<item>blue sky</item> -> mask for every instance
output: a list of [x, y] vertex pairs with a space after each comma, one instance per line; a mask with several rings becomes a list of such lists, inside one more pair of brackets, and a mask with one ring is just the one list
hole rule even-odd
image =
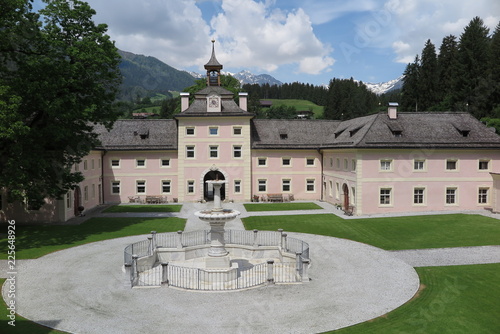
[[95, 21], [109, 24], [108, 32], [118, 48], [123, 50], [155, 57], [176, 68], [204, 73], [203, 66], [210, 57], [212, 37], [216, 40], [216, 54], [225, 71], [234, 72], [249, 70], [255, 74], [268, 73], [283, 82], [306, 82], [317, 85], [326, 84], [333, 78], [353, 78], [371, 83], [383, 82], [400, 77], [406, 66], [422, 49], [426, 40], [430, 38], [438, 50], [444, 36], [451, 34], [459, 37], [465, 27], [474, 16], [480, 16], [492, 31], [500, 20], [500, 0], [293, 0], [86, 0], [97, 12]]

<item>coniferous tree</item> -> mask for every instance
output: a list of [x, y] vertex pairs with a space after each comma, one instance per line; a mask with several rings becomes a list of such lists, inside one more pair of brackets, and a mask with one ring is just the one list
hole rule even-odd
[[409, 63], [406, 68], [404, 72], [403, 86], [401, 93], [402, 94], [401, 101], [401, 111], [419, 111], [419, 86], [420, 60], [417, 54], [413, 63]]
[[454, 35], [450, 35], [443, 38], [438, 58], [439, 96], [440, 103], [436, 109], [443, 111], [448, 111], [452, 110], [452, 99], [454, 82], [458, 72], [458, 44]]
[[421, 96], [419, 108], [423, 111], [429, 110], [437, 104], [439, 99], [438, 92], [438, 68], [437, 57], [434, 45], [429, 38], [426, 43], [422, 52], [420, 64], [420, 73], [418, 82], [419, 96]]
[[489, 46], [490, 48], [489, 30], [484, 24], [481, 18], [475, 16], [465, 28], [460, 38], [458, 50], [458, 74], [455, 81], [454, 100], [456, 109], [469, 111], [475, 116], [479, 118], [485, 116], [486, 101], [484, 97], [487, 90], [491, 89], [488, 82]]
[[489, 105], [491, 108], [491, 116], [496, 118], [500, 118], [500, 22], [496, 27], [496, 28], [492, 36], [491, 42], [490, 55], [489, 65], [490, 71], [490, 78], [491, 90], [492, 92], [489, 98]]

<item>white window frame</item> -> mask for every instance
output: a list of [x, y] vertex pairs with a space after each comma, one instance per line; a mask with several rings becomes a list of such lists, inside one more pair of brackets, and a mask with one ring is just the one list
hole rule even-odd
[[[113, 168], [120, 168], [121, 166], [121, 159], [119, 158], [111, 158], [110, 161], [110, 167]], [[118, 163], [117, 165], [113, 165], [113, 161], [114, 162], [117, 161]]]
[[[170, 168], [171, 166], [171, 159], [169, 158], [160, 158], [160, 168]], [[162, 163], [165, 161], [169, 162], [165, 165]]]
[[[450, 172], [458, 172], [459, 170], [459, 160], [454, 158], [450, 158], [445, 160], [445, 171]], [[454, 162], [454, 164], [455, 168], [451, 169], [448, 168], [448, 163]]]
[[[146, 158], [136, 158], [136, 166], [134, 167], [139, 168], [146, 168]], [[138, 164], [140, 163], [138, 162], [143, 161], [143, 165]]]
[[[243, 130], [242, 126], [233, 126], [233, 130], [232, 132], [233, 136], [237, 136], [239, 137], [243, 135]], [[239, 134], [235, 133], [237, 129], [240, 133]]]
[[344, 170], [347, 170], [345, 171], [349, 170], [349, 162], [347, 158], [344, 158]]
[[[456, 186], [447, 186], [445, 189], [445, 206], [458, 206], [458, 187]], [[448, 194], [448, 190], [453, 190], [453, 201], [452, 203], [448, 203], [448, 196], [452, 196]]]
[[[282, 159], [281, 166], [284, 167], [292, 167], [292, 158], [290, 157], [282, 157]], [[288, 160], [288, 164], [285, 164], [285, 160]]]
[[[208, 129], [208, 135], [211, 136], [219, 136], [219, 127], [217, 126], [209, 126]], [[212, 130], [215, 130], [216, 133], [214, 134], [212, 134]]]
[[336, 189], [335, 193], [335, 197], [338, 201], [340, 198], [340, 186], [339, 182], [335, 182], [336, 188], [334, 189]]
[[[267, 179], [258, 179], [257, 182], [257, 191], [260, 193], [266, 193], [267, 191]], [[261, 186], [263, 186], [263, 190], [261, 190]]]
[[332, 197], [333, 197], [333, 181], [331, 180], [329, 180], [329, 196]]
[[[478, 205], [488, 205], [490, 200], [490, 188], [488, 187], [479, 187], [478, 190]], [[485, 194], [481, 194], [482, 191], [486, 191], [486, 193]], [[482, 199], [485, 198], [485, 199], [483, 202]]]
[[[195, 159], [196, 157], [196, 146], [194, 145], [186, 145], [186, 159]], [[189, 152], [192, 152], [192, 157], [189, 156]]]
[[[413, 162], [413, 171], [417, 172], [421, 172], [426, 171], [426, 159], [414, 159]], [[420, 163], [422, 168], [415, 168], [420, 165]]]
[[[217, 145], [209, 145], [209, 159], [219, 159], [219, 146]], [[212, 153], [215, 153], [215, 156], [212, 156]]]
[[[267, 167], [267, 163], [268, 159], [267, 157], [258, 157], [257, 160], [257, 166], [260, 167]], [[264, 164], [261, 165], [260, 162], [260, 160], [264, 160]]]
[[[479, 159], [478, 164], [478, 171], [489, 171], [490, 169], [491, 164], [491, 160], [489, 159]], [[481, 168], [481, 164], [483, 163], [485, 163], [487, 164], [487, 168]]]
[[[234, 159], [239, 159], [243, 158], [243, 150], [242, 145], [233, 145], [233, 147], [232, 154]], [[236, 156], [236, 153], [239, 153], [239, 156]]]
[[92, 184], [91, 198], [94, 199], [95, 199], [96, 191], [95, 184]]
[[[112, 180], [110, 186], [111, 184], [111, 194], [114, 195], [120, 195], [121, 193], [121, 181], [119, 180]], [[116, 189], [118, 189], [118, 192], [113, 191]]]
[[[306, 167], [315, 167], [316, 165], [316, 159], [313, 157], [306, 157]], [[310, 162], [311, 159], [312, 161], [312, 163], [308, 163]]]
[[355, 159], [351, 159], [351, 170], [352, 172], [356, 172], [357, 166], [357, 160]]
[[[316, 191], [316, 179], [314, 178], [309, 178], [305, 180], [305, 189], [307, 193], [315, 193]], [[311, 186], [314, 188], [311, 190], [309, 190], [309, 186]], [[310, 182], [311, 181], [313, 182]]]
[[66, 195], [66, 207], [67, 209], [71, 209], [73, 205], [72, 193], [71, 189]]
[[[282, 192], [287, 193], [291, 192], [292, 190], [292, 180], [290, 178], [286, 178], [281, 180], [281, 188]], [[285, 186], [289, 187], [288, 188], [288, 190], [285, 190]], [[285, 184], [286, 183], [288, 184]]]
[[[412, 202], [414, 206], [425, 206], [426, 204], [426, 187], [422, 186], [415, 186], [413, 189], [413, 202]], [[421, 203], [414, 201], [418, 198], [415, 196], [421, 196], [422, 201]], [[416, 191], [422, 191], [422, 193], [420, 194], [416, 194]]]
[[242, 181], [238, 179], [235, 179], [233, 182], [233, 190], [235, 194], [240, 194], [242, 191]]
[[[195, 136], [196, 132], [195, 128], [194, 126], [190, 126], [185, 128], [185, 135], [188, 136]], [[191, 129], [192, 131], [192, 133], [187, 133], [190, 132]]]
[[[172, 186], [172, 181], [170, 180], [161, 180], [161, 186], [162, 194], [171, 194]], [[165, 191], [165, 187], [168, 187], [168, 191]]]
[[190, 194], [194, 194], [196, 190], [195, 187], [195, 180], [187, 180], [187, 184], [186, 182], [187, 188], [187, 193]]
[[[380, 187], [379, 190], [379, 196], [378, 203], [380, 207], [389, 207], [393, 206], [393, 188], [391, 187]], [[384, 200], [386, 198], [388, 198], [388, 203], [383, 202], [382, 200], [382, 196], [384, 196]], [[382, 193], [384, 190], [384, 192], [388, 191], [388, 193]]]
[[83, 168], [84, 170], [88, 170], [88, 163], [86, 159], [83, 161]]
[[[136, 194], [141, 195], [142, 195], [146, 194], [146, 180], [136, 180]], [[139, 187], [143, 187], [144, 189], [144, 191], [139, 191]], [[141, 183], [143, 184], [140, 184]]]
[[95, 168], [95, 159], [91, 159], [91, 169], [94, 170]]
[[380, 172], [391, 172], [393, 169], [393, 159], [381, 159], [379, 163], [379, 168]]

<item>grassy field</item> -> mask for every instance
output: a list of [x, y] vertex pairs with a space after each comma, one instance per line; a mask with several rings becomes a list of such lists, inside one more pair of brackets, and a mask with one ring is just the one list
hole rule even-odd
[[350, 327], [329, 333], [347, 334], [352, 333], [358, 334], [365, 333], [375, 334], [400, 333], [485, 333], [500, 333], [500, 322], [498, 316], [500, 312], [500, 285], [492, 282], [500, 282], [500, 264], [434, 267], [415, 268], [421, 280], [421, 287], [416, 297], [401, 307], [382, 317]]
[[144, 205], [115, 205], [108, 208], [102, 212], [109, 213], [121, 213], [130, 212], [134, 213], [157, 212], [180, 212], [182, 205], [178, 204], [170, 205]]
[[272, 101], [274, 106], [284, 105], [288, 106], [292, 106], [296, 108], [297, 111], [305, 110], [309, 110], [313, 111], [314, 115], [314, 118], [322, 118], [324, 110], [324, 106], [319, 106], [316, 104], [307, 100], [287, 99], [264, 99], [267, 101]]
[[[147, 234], [154, 230], [158, 232], [172, 232], [184, 229], [186, 219], [174, 218], [92, 218], [79, 225], [42, 225], [24, 226], [20, 225], [16, 226], [16, 237], [15, 241], [16, 249], [16, 259], [34, 259], [52, 252], [92, 242], [135, 235]], [[5, 234], [0, 241], [0, 259], [7, 259], [8, 241]]]
[[317, 234], [348, 239], [365, 243], [388, 250], [473, 246], [490, 245], [498, 245], [500, 238], [500, 222], [495, 219], [478, 215], [457, 214], [383, 218], [355, 219], [345, 220], [330, 214], [316, 214], [318, 215], [255, 216], [242, 219], [246, 229], [275, 230], [282, 227], [285, 231]]
[[244, 204], [245, 209], [249, 212], [260, 211], [279, 211], [302, 210], [315, 210], [323, 208], [314, 203], [310, 203], [306, 202], [307, 203], [262, 203], [256, 204], [258, 203], [249, 204], [251, 203]]

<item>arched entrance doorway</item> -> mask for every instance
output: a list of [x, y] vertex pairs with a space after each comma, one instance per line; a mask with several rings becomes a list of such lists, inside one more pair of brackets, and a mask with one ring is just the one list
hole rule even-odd
[[[206, 173], [203, 180], [204, 198], [207, 201], [213, 201], [214, 197], [214, 192], [213, 187], [211, 184], [207, 184], [206, 181], [211, 180], [225, 180], [224, 174], [217, 170], [213, 170]], [[221, 188], [221, 200], [225, 200], [225, 184], [223, 184]]]
[[349, 210], [349, 204], [350, 206], [349, 199], [349, 187], [344, 183], [342, 188], [343, 190], [343, 196], [344, 210], [347, 211]]
[[81, 204], [81, 191], [79, 186], [77, 186], [74, 191], [74, 203], [73, 208], [74, 206], [74, 215], [77, 216], [81, 213], [80, 212], [78, 209], [78, 208]]

